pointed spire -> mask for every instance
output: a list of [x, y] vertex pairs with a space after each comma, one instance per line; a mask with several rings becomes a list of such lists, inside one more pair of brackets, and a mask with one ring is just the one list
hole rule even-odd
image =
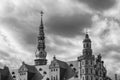
[[42, 20], [44, 12], [42, 10], [40, 14], [41, 14], [41, 27], [43, 27], [43, 20]]
[[36, 55], [35, 64], [38, 65], [46, 65], [47, 63], [47, 59], [46, 58], [47, 54], [45, 50], [45, 36], [44, 31], [43, 18], [43, 14], [44, 14], [42, 10], [40, 14], [41, 14], [41, 23], [39, 27], [39, 32], [38, 39], [38, 43], [37, 50], [35, 54]]
[[43, 14], [44, 14], [42, 10], [41, 12], [41, 23], [39, 29], [38, 44], [38, 50], [43, 49], [44, 51], [45, 47], [45, 42], [44, 29], [43, 21], [42, 17], [43, 19]]

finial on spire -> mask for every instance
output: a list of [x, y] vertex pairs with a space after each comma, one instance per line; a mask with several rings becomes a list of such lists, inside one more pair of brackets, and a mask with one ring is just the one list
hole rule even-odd
[[87, 35], [88, 33], [88, 29], [86, 27], [85, 32]]
[[55, 61], [56, 57], [55, 54], [53, 58]]
[[24, 60], [22, 63], [23, 64], [25, 64]]
[[43, 27], [43, 22], [42, 18], [44, 13], [43, 11], [40, 12], [41, 16], [41, 27]]

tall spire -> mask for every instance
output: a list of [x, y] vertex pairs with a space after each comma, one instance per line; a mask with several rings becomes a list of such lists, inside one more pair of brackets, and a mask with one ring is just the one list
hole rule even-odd
[[39, 29], [38, 44], [38, 49], [40, 52], [40, 49], [45, 49], [45, 38], [44, 31], [43, 18], [42, 20], [43, 16], [43, 11], [41, 11], [41, 23]]
[[44, 31], [43, 18], [43, 14], [44, 14], [42, 10], [41, 13], [41, 23], [39, 27], [39, 32], [38, 39], [38, 43], [36, 55], [35, 64], [38, 65], [46, 65], [47, 64], [47, 60], [46, 59], [47, 54], [45, 50], [45, 36]]

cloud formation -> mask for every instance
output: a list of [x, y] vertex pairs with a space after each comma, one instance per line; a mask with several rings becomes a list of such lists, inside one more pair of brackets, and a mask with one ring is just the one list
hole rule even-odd
[[82, 2], [89, 6], [90, 8], [94, 10], [99, 11], [107, 10], [111, 8], [116, 4], [116, 0], [77, 0], [81, 3]]
[[[112, 75], [115, 73], [119, 73], [119, 66], [120, 68], [119, 59], [120, 47], [119, 43], [120, 39], [117, 34], [120, 34], [120, 27], [119, 22], [120, 16], [118, 16], [119, 12], [119, 8], [115, 9], [114, 5], [118, 7], [120, 3], [116, 5], [116, 0], [80, 0], [76, 2], [69, 0], [41, 0], [37, 1], [33, 0], [13, 0], [9, 1], [5, 0], [1, 0], [0, 11], [0, 59], [0, 66], [6, 65], [18, 67], [23, 60], [27, 63], [33, 64], [34, 62], [33, 63], [35, 56], [35, 52], [37, 44], [38, 28], [40, 24], [40, 13], [39, 15], [40, 10], [44, 10], [45, 13], [44, 18], [45, 31], [46, 41], [46, 50], [48, 54], [47, 58], [51, 60], [54, 54], [56, 55], [58, 59], [66, 60], [66, 61], [78, 59], [76, 58], [82, 54], [82, 41], [84, 38], [84, 31], [86, 28], [89, 30], [89, 34], [92, 41], [93, 54], [97, 55], [97, 54], [101, 53], [105, 62], [105, 64], [108, 70], [108, 73], [114, 72]], [[112, 12], [115, 15], [110, 16]], [[114, 68], [116, 68], [115, 72]]]
[[86, 28], [90, 28], [92, 23], [91, 19], [91, 15], [87, 14], [73, 14], [71, 15], [66, 15], [62, 16], [58, 15], [52, 16], [48, 19], [48, 22], [46, 22], [46, 26], [47, 26], [49, 32], [56, 35], [59, 35], [67, 37], [74, 37], [83, 33], [83, 30]]

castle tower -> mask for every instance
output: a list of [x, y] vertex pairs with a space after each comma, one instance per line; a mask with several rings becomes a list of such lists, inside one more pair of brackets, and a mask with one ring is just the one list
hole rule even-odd
[[92, 56], [91, 42], [90, 38], [89, 37], [88, 33], [85, 34], [85, 39], [83, 41], [83, 50], [82, 54], [83, 52], [82, 56], [78, 57], [78, 62], [79, 60], [78, 64], [80, 68], [79, 67], [80, 71], [79, 69], [80, 80], [95, 80], [95, 75], [94, 77], [95, 73], [94, 66], [95, 62], [94, 64], [95, 58], [93, 54]]
[[90, 38], [89, 37], [88, 33], [85, 34], [85, 39], [83, 41], [83, 55], [86, 56], [91, 56], [92, 55], [91, 42]]
[[38, 42], [37, 50], [35, 56], [36, 54], [35, 64], [36, 66], [41, 65], [46, 65], [47, 63], [47, 59], [46, 58], [47, 54], [45, 50], [45, 41], [44, 28], [43, 21], [42, 16], [43, 18], [43, 12], [41, 10], [41, 24], [39, 28]]

